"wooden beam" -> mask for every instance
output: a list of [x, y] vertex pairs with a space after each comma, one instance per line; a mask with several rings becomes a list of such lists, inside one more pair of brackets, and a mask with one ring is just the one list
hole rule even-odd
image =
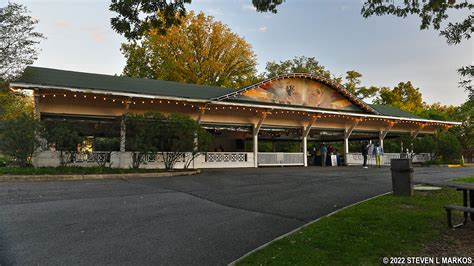
[[356, 119], [351, 126], [347, 129], [346, 128], [345, 134], [345, 138], [349, 138], [353, 131], [359, 123], [361, 121], [360, 119]]
[[380, 134], [379, 139], [383, 140], [383, 138], [384, 140], [387, 134], [392, 128], [396, 123], [392, 121], [391, 121], [384, 130], [380, 132]]
[[258, 134], [261, 127], [264, 121], [269, 113], [270, 112], [265, 111], [263, 113], [262, 111], [260, 118], [259, 117], [259, 121], [255, 127], [254, 134]]
[[412, 137], [415, 138], [417, 137], [420, 132], [426, 125], [427, 124], [422, 124], [412, 133]]
[[309, 122], [303, 130], [303, 137], [307, 137], [311, 129], [311, 128], [315, 122], [316, 122], [319, 117], [320, 116], [312, 116], [311, 120]]
[[197, 120], [198, 124], [199, 123], [201, 122], [203, 115], [204, 115], [207, 108], [207, 104], [203, 105], [205, 106], [200, 106], [199, 108], [199, 112]]

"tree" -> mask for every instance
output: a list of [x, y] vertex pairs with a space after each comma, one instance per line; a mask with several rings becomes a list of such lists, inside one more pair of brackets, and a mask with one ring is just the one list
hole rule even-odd
[[77, 145], [84, 139], [79, 135], [79, 131], [76, 125], [65, 121], [60, 122], [45, 128], [44, 136], [50, 145], [54, 145], [55, 149], [60, 152], [60, 166], [67, 166], [72, 160], [73, 155], [77, 149]]
[[[186, 11], [185, 4], [190, 4], [192, 0], [165, 1], [167, 0], [137, 0], [133, 1], [127, 0], [112, 0], [109, 9], [118, 15], [111, 19], [111, 26], [117, 33], [122, 34], [129, 40], [138, 40], [152, 29], [162, 35], [166, 34], [169, 27], [176, 26], [182, 22], [182, 18], [186, 15]], [[276, 13], [276, 7], [284, 2], [284, 0], [252, 0], [253, 4], [258, 12], [271, 12]]]
[[422, 99], [422, 95], [418, 88], [413, 87], [412, 83], [409, 81], [407, 82], [401, 82], [396, 86], [392, 89], [385, 87], [380, 89], [379, 96], [374, 101], [374, 103], [379, 104], [383, 104], [398, 107], [409, 112], [417, 113], [423, 109], [424, 103]]
[[32, 98], [26, 95], [19, 93], [15, 93], [9, 90], [0, 90], [0, 121], [5, 120], [12, 119], [24, 115], [33, 115], [33, 102]]
[[22, 5], [13, 3], [9, 3], [6, 7], [0, 8], [0, 79], [6, 80], [10, 80], [20, 74], [26, 66], [32, 64], [37, 58], [39, 51], [37, 46], [44, 37], [43, 34], [34, 31], [34, 28], [38, 21], [28, 15], [28, 10]]
[[156, 142], [158, 139], [158, 132], [161, 130], [162, 122], [165, 118], [161, 113], [155, 112], [150, 112], [143, 114], [128, 114], [123, 117], [126, 123], [127, 132], [126, 137], [127, 137], [126, 141], [127, 149], [132, 152], [132, 167], [138, 169], [143, 161], [145, 155], [152, 153], [153, 155], [159, 150]]
[[307, 73], [322, 77], [329, 78], [333, 77], [331, 73], [323, 66], [313, 57], [309, 57], [301, 56], [297, 57], [295, 56], [294, 58], [277, 63], [274, 61], [267, 62], [266, 66], [266, 70], [264, 74], [265, 78], [269, 78], [284, 74], [293, 73]]
[[438, 155], [442, 158], [444, 162], [449, 163], [458, 163], [460, 159], [462, 150], [461, 144], [454, 134], [453, 134], [449, 132], [447, 133], [441, 133], [438, 138], [437, 144], [438, 148]]
[[39, 145], [39, 140], [36, 134], [42, 129], [40, 122], [36, 120], [31, 116], [25, 115], [20, 116], [9, 120], [0, 121], [0, 151], [5, 154], [14, 158], [14, 163], [19, 166], [24, 167], [31, 164], [31, 160], [36, 149]]
[[[129, 114], [125, 117], [127, 125], [127, 139], [128, 149], [133, 152], [132, 160], [134, 168], [139, 168], [145, 154], [159, 154], [163, 160], [166, 169], [172, 169], [177, 162], [181, 160], [187, 168], [194, 159], [201, 151], [207, 151], [211, 141], [211, 136], [199, 123], [189, 117], [179, 114], [173, 114], [166, 116], [160, 113], [154, 112], [150, 112], [143, 114]], [[191, 157], [186, 159], [186, 153], [191, 153]], [[197, 144], [195, 142], [197, 136]]]
[[463, 125], [449, 129], [449, 132], [451, 132], [457, 136], [460, 142], [462, 147], [466, 149], [474, 149], [474, 99], [470, 99], [457, 108], [455, 112], [451, 117], [456, 121], [461, 121]]
[[[461, 43], [463, 39], [469, 40], [474, 30], [474, 16], [471, 10], [474, 10], [474, 3], [469, 0], [414, 0], [395, 1], [377, 0], [366, 0], [361, 11], [363, 17], [367, 18], [375, 15], [379, 16], [386, 15], [393, 15], [398, 17], [405, 18], [409, 15], [418, 15], [421, 19], [420, 30], [429, 29], [431, 25], [436, 30], [440, 31], [440, 35], [445, 37], [449, 45], [455, 45]], [[470, 93], [470, 98], [474, 97], [472, 84], [474, 77], [474, 65], [470, 65], [458, 69], [458, 73], [463, 77], [459, 85], [463, 87]], [[448, 14], [452, 14], [454, 10], [467, 10], [469, 15], [461, 21], [453, 23], [449, 22], [444, 30], [440, 30], [442, 23], [449, 18]]]
[[[192, 152], [192, 161], [201, 151], [207, 151], [211, 142], [211, 135], [206, 130], [202, 128], [198, 122], [185, 115], [179, 114], [172, 114], [167, 116], [162, 128], [158, 133], [159, 137], [158, 148], [162, 157], [163, 157], [166, 169], [173, 169], [176, 162], [183, 160], [185, 167], [189, 166], [190, 160], [186, 161], [186, 153]], [[197, 144], [195, 142], [197, 136]]]
[[128, 61], [123, 72], [126, 76], [141, 77], [190, 83], [211, 85], [236, 88], [248, 84], [247, 80], [255, 75], [256, 59], [250, 45], [245, 40], [234, 33], [224, 24], [214, 21], [212, 16], [205, 16], [202, 12], [196, 15], [192, 11], [182, 18], [182, 24], [170, 26], [165, 35], [161, 35], [158, 31], [153, 29], [147, 32], [141, 43], [128, 43], [122, 45], [122, 51]]
[[454, 106], [450, 105], [443, 105], [440, 103], [435, 103], [430, 105], [426, 104], [424, 105], [423, 109], [416, 113], [419, 116], [428, 119], [437, 120], [448, 121], [452, 121], [454, 117], [453, 116], [457, 111], [458, 108]]
[[357, 97], [364, 100], [375, 96], [379, 90], [379, 88], [374, 86], [367, 87], [363, 86], [360, 86], [361, 82], [360, 78], [362, 77], [362, 74], [356, 71], [352, 70], [346, 72], [346, 82], [344, 85], [349, 91]]

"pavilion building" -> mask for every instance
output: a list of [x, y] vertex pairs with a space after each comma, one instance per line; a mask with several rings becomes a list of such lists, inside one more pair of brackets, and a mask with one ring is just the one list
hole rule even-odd
[[[106, 160], [112, 167], [131, 168], [131, 156], [127, 148], [125, 123], [120, 119], [124, 114], [157, 111], [165, 114], [176, 113], [185, 114], [196, 120], [214, 136], [214, 143], [209, 152], [201, 154], [191, 166], [197, 168], [248, 167], [284, 165], [295, 165], [308, 166], [314, 160], [308, 159], [315, 155], [309, 150], [308, 143], [316, 144], [339, 141], [344, 143], [341, 153], [345, 164], [359, 164], [361, 160], [360, 152], [349, 152], [349, 141], [374, 140], [383, 145], [384, 139], [409, 134], [414, 137], [420, 134], [434, 134], [439, 130], [446, 130], [461, 123], [423, 119], [394, 107], [382, 105], [370, 105], [356, 97], [341, 85], [329, 79], [302, 73], [280, 75], [240, 89], [233, 89], [211, 86], [68, 71], [35, 67], [28, 67], [21, 78], [9, 85], [12, 90], [31, 90], [34, 97], [35, 117], [46, 123], [59, 123], [66, 121], [80, 124], [87, 141], [71, 159], [75, 165], [94, 165], [94, 162]], [[59, 164], [58, 152], [46, 146], [34, 156], [34, 166], [55, 166]], [[277, 150], [278, 142], [291, 141], [301, 144], [298, 152], [283, 152]], [[143, 167], [163, 167], [156, 155], [145, 156]], [[259, 142], [272, 143], [272, 150], [259, 153]], [[398, 158], [402, 155], [398, 153], [385, 156], [384, 163], [388, 165], [390, 158]], [[423, 154], [414, 159], [429, 160], [429, 155]], [[184, 162], [176, 166], [184, 167]]]

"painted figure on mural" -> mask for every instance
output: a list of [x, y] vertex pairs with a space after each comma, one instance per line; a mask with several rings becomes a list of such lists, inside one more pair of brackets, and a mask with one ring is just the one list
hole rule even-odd
[[281, 79], [263, 84], [256, 88], [246, 91], [240, 98], [247, 100], [253, 100], [273, 103], [314, 107], [327, 109], [350, 110], [359, 110], [357, 106], [344, 97], [341, 93], [319, 82], [310, 79], [300, 78], [296, 78], [294, 79]]

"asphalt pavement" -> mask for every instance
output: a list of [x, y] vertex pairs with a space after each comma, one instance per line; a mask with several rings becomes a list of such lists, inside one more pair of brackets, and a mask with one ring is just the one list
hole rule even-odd
[[[386, 168], [336, 167], [232, 169], [205, 170], [200, 175], [164, 178], [76, 181], [38, 182], [10, 182], [0, 183], [0, 265], [18, 264], [65, 265], [75, 264], [206, 265], [220, 265], [229, 263], [251, 250], [306, 223], [347, 205], [391, 191], [390, 169]], [[474, 175], [474, 167], [455, 168], [437, 167], [422, 168], [416, 167], [415, 172], [415, 181], [437, 181]]]

